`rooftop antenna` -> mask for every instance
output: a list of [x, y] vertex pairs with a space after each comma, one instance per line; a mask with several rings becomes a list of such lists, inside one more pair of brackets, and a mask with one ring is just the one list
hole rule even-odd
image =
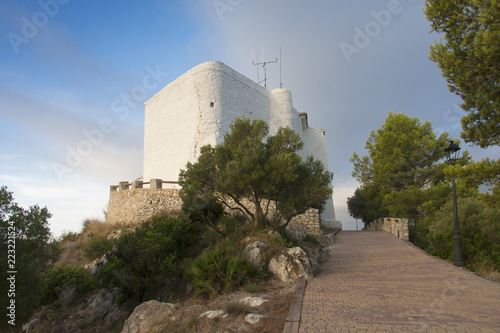
[[270, 64], [278, 62], [278, 58], [277, 58], [273, 61], [265, 61], [258, 63], [259, 62], [255, 63], [256, 62], [252, 61], [252, 64], [257, 66], [261, 64], [264, 69], [264, 80], [257, 83], [261, 84], [263, 81], [265, 89], [267, 86], [266, 84], [268, 79], [269, 79], [267, 76], [267, 65]]
[[[266, 89], [267, 85], [267, 80], [269, 79], [267, 76], [267, 65], [270, 64], [275, 63], [279, 60], [278, 59], [277, 57], [274, 61], [263, 61], [259, 63], [258, 60], [255, 62], [252, 60], [252, 64], [256, 66], [262, 65], [262, 66], [264, 69], [264, 80], [257, 83], [259, 84], [264, 83], [264, 86]], [[252, 57], [253, 59], [253, 46], [252, 48]], [[264, 54], [263, 57], [264, 59]], [[258, 79], [259, 81], [259, 78]]]
[[[252, 65], [254, 62], [254, 54], [253, 41], [251, 45], [252, 53]], [[260, 85], [259, 80], [260, 82], [259, 73], [259, 69], [260, 68], [256, 67], [257, 79], [257, 81]], [[258, 61], [258, 54], [257, 56], [257, 63]]]
[[282, 79], [282, 49], [280, 45], [280, 88], [283, 88]]

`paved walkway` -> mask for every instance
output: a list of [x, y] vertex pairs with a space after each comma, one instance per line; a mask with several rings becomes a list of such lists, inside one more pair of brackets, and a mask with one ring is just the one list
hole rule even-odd
[[500, 332], [500, 285], [483, 280], [442, 260], [434, 258], [388, 233], [380, 231], [341, 231], [337, 236], [335, 244], [330, 247], [331, 256], [322, 266], [322, 272], [315, 278], [308, 282], [303, 301], [299, 332], [468, 332]]

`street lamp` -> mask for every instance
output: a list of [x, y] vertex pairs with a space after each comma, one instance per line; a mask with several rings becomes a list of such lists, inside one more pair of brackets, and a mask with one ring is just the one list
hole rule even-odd
[[[460, 239], [461, 239], [459, 231], [458, 219], [457, 198], [455, 177], [453, 175], [452, 177], [453, 203], [454, 215], [454, 259], [453, 264], [458, 267], [463, 267], [463, 262], [461, 250]], [[459, 156], [460, 147], [451, 140], [450, 139], [448, 147], [444, 149], [448, 162], [454, 166]]]

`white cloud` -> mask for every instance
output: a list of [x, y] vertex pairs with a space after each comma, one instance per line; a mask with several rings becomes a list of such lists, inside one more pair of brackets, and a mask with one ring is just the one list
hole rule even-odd
[[28, 159], [17, 156], [9, 156], [9, 159], [1, 159], [0, 164], [0, 184], [7, 186], [8, 191], [13, 192], [14, 201], [26, 208], [33, 205], [46, 206], [53, 215], [49, 222], [53, 233], [57, 236], [61, 234], [63, 230], [80, 231], [83, 219], [91, 217], [103, 217], [101, 210], [106, 207], [110, 188], [101, 181], [76, 173], [71, 174], [64, 183], [53, 181], [47, 169], [46, 162], [32, 162]]

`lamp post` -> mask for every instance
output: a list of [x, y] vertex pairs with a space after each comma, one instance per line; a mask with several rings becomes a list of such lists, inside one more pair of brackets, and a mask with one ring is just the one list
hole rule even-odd
[[[459, 231], [458, 219], [457, 198], [455, 177], [453, 175], [452, 180], [453, 201], [454, 217], [454, 257], [453, 264], [458, 267], [463, 267], [463, 262], [461, 248], [460, 239], [461, 239]], [[459, 156], [460, 147], [451, 140], [447, 148], [445, 148], [446, 157], [448, 161], [451, 165], [455, 165], [456, 162]]]

